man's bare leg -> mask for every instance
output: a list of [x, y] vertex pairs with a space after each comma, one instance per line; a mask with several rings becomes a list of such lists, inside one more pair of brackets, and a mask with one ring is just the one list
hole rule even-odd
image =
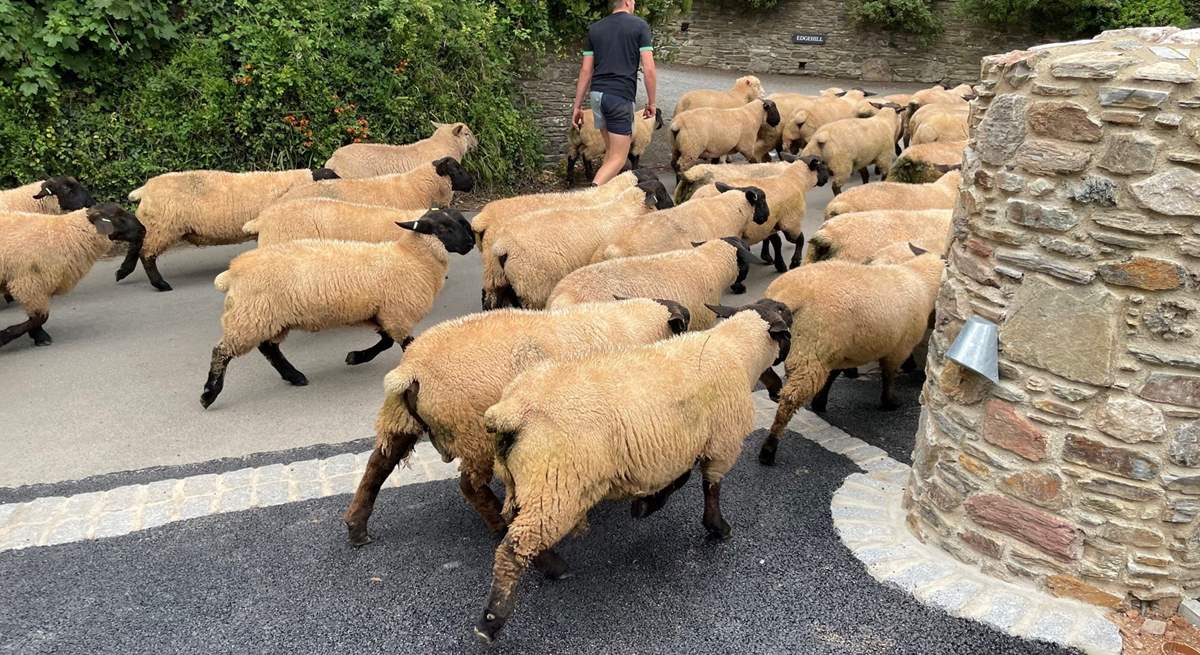
[[632, 139], [632, 135], [619, 135], [603, 131], [606, 142], [606, 150], [604, 160], [594, 179], [595, 185], [602, 185], [618, 175], [627, 161]]

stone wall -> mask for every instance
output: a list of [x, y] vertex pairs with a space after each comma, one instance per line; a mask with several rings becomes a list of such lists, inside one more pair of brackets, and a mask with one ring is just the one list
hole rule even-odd
[[[847, 18], [845, 2], [830, 0], [781, 0], [776, 9], [756, 11], [735, 8], [737, 3], [696, 0], [691, 15], [659, 30], [663, 48], [676, 63], [742, 71], [900, 82], [975, 82], [983, 55], [1032, 45], [1040, 41], [1026, 34], [1015, 34], [978, 26], [957, 13], [949, 0], [936, 0], [933, 5], [946, 26], [943, 35], [927, 48], [914, 36], [856, 29]], [[793, 45], [792, 33], [811, 33], [827, 35], [825, 45]], [[689, 22], [687, 32], [680, 31], [680, 22]]]
[[535, 113], [537, 126], [542, 131], [544, 164], [548, 167], [558, 166], [565, 158], [566, 142], [579, 66], [579, 58], [547, 57], [532, 68], [532, 73], [520, 82], [523, 100], [540, 108]]
[[[1094, 41], [1046, 46], [983, 60], [983, 92], [972, 108], [971, 129], [946, 278], [938, 300], [907, 510], [914, 534], [997, 577], [1031, 582], [1053, 593], [1107, 606], [1134, 605], [1161, 615], [1174, 614], [1182, 595], [1200, 596], [1200, 279], [1200, 99], [1197, 86], [1200, 30], [1177, 32], [1173, 28], [1112, 31]], [[993, 384], [944, 357], [965, 319], [974, 314], [1000, 324], [1000, 383]]]

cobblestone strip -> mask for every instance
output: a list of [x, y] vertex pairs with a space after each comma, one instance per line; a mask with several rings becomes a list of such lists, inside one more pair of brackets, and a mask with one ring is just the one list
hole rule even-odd
[[[64, 497], [43, 497], [27, 502], [0, 505], [0, 551], [122, 535], [172, 522], [214, 514], [239, 511], [353, 492], [366, 465], [370, 452], [342, 454], [324, 459], [316, 459], [159, 481]], [[421, 442], [415, 449], [407, 464], [399, 466], [384, 485], [392, 487], [457, 477], [457, 464], [445, 464], [429, 442]]]

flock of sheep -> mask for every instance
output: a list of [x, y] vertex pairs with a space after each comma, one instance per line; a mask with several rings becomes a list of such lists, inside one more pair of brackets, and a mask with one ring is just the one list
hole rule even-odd
[[[460, 490], [493, 534], [504, 535], [496, 552], [492, 588], [475, 632], [492, 641], [514, 611], [517, 582], [529, 564], [553, 578], [566, 572], [552, 546], [585, 523], [589, 509], [603, 499], [633, 499], [631, 515], [642, 519], [661, 508], [698, 465], [703, 476], [703, 525], [713, 539], [730, 536], [719, 505], [720, 486], [753, 426], [752, 390], [761, 381], [779, 407], [758, 460], [772, 465], [786, 425], [803, 403], [821, 412], [838, 373], [878, 361], [884, 408], [895, 408], [892, 381], [926, 334], [942, 274], [966, 131], [968, 88], [935, 88], [873, 101], [861, 90], [765, 96], [757, 78], [744, 77], [728, 91], [693, 91], [682, 98], [670, 126], [678, 184], [673, 198], [655, 175], [633, 168], [600, 187], [495, 200], [470, 221], [447, 205], [473, 182], [459, 162], [478, 144], [466, 124], [436, 124], [432, 137], [409, 145], [355, 144], [342, 147], [321, 169], [246, 173], [191, 171], [159, 175], [128, 195], [139, 203], [135, 216], [114, 203], [96, 203], [74, 178], [56, 177], [0, 193], [0, 290], [23, 307], [29, 320], [0, 331], [0, 346], [24, 334], [44, 346], [50, 296], [68, 292], [116, 240], [129, 243], [117, 280], [130, 275], [140, 261], [154, 288], [171, 290], [156, 266], [158, 257], [181, 241], [201, 246], [258, 240], [258, 247], [236, 257], [214, 283], [225, 295], [221, 339], [214, 349], [201, 401], [206, 408], [218, 398], [230, 360], [257, 348], [287, 383], [308, 384], [279, 349], [288, 332], [364, 324], [378, 331], [378, 344], [347, 354], [347, 364], [366, 363], [399, 341], [405, 353], [387, 377], [375, 448], [345, 518], [352, 545], [368, 544], [367, 524], [380, 486], [425, 435], [446, 461], [460, 460]], [[446, 278], [451, 253], [465, 256], [477, 247], [482, 255], [482, 312], [439, 323], [414, 338], [409, 332], [429, 311]], [[760, 300], [736, 308], [719, 305], [724, 289], [742, 294], [755, 243], [763, 243], [762, 259], [780, 272]], [[836, 194], [800, 265], [807, 192], [830, 181]], [[604, 154], [588, 120], [571, 134], [569, 159], [589, 161]], [[640, 157], [662, 117], [643, 119], [632, 158]], [[868, 182], [870, 165], [892, 179], [918, 170], [924, 183]], [[790, 268], [783, 261], [781, 235], [796, 245]], [[488, 486], [494, 476], [506, 486], [503, 504]], [[857, 171], [865, 183], [841, 193], [841, 185]], [[754, 163], [716, 163], [737, 153]]]

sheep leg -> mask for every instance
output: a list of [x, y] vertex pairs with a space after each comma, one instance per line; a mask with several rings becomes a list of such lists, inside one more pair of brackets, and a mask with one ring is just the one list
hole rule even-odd
[[141, 256], [141, 261], [144, 269], [153, 287], [160, 291], [171, 291], [172, 287], [163, 278], [157, 267], [157, 256]]
[[628, 158], [630, 164], [631, 170], [636, 170], [640, 163], [640, 155], [636, 155], [630, 154]]
[[369, 348], [362, 350], [349, 352], [345, 359], [346, 365], [357, 365], [372, 361], [377, 356], [384, 351], [392, 347], [395, 343], [394, 339], [385, 331], [381, 329], [378, 332], [380, 338], [378, 342]]
[[636, 518], [645, 518], [662, 508], [673, 493], [684, 486], [689, 479], [692, 472], [690, 468], [678, 478], [666, 487], [649, 496], [634, 499], [631, 504], [631, 517]]
[[778, 402], [780, 399], [780, 393], [782, 389], [783, 383], [781, 379], [773, 368], [766, 368], [758, 380], [765, 386], [772, 401]]
[[[575, 522], [554, 520], [544, 521], [545, 517], [534, 512], [518, 513], [496, 552], [493, 570], [493, 579], [485, 609], [475, 628], [476, 635], [487, 643], [492, 643], [511, 616], [515, 608], [516, 590], [520, 579], [531, 562], [537, 566], [548, 565], [555, 560], [562, 562], [550, 548], [565, 536]], [[536, 503], [540, 507], [552, 507], [552, 503]]]
[[296, 386], [306, 386], [308, 382], [307, 378], [290, 363], [283, 355], [277, 342], [269, 341], [264, 341], [258, 347], [259, 352], [263, 354], [274, 369], [281, 375], [282, 379]]
[[833, 181], [835, 182], [831, 182], [832, 191], [834, 196], [840, 195], [841, 191], [842, 191], [840, 182]]
[[212, 350], [210, 369], [201, 398], [201, 403], [204, 408], [208, 408], [221, 393], [228, 364], [235, 355], [222, 341]]
[[864, 167], [859, 170], [859, 173], [863, 184], [867, 184], [870, 180], [870, 176], [869, 167]]
[[894, 395], [894, 384], [896, 377], [898, 365], [894, 362], [885, 358], [880, 360], [879, 364], [881, 372], [881, 409], [885, 411], [893, 411], [900, 408], [900, 406]]
[[804, 237], [802, 233], [796, 241], [793, 253], [788, 269], [791, 270], [796, 268], [801, 265], [804, 241]]
[[386, 452], [379, 446], [374, 449], [355, 494], [343, 518], [348, 531], [348, 540], [353, 547], [360, 547], [372, 542], [367, 530], [368, 521], [372, 513], [379, 490], [400, 461], [409, 455], [418, 439], [418, 435], [401, 435], [398, 440], [393, 440]]
[[911, 353], [904, 361], [901, 365], [900, 368], [903, 372], [908, 373], [914, 372], [918, 369], [918, 365], [915, 359]]
[[759, 455], [760, 464], [769, 466], [774, 465], [778, 446], [790, 420], [802, 405], [813, 397], [819, 389], [819, 385], [827, 379], [828, 370], [808, 370], [812, 365], [807, 363], [795, 370], [789, 370], [773, 422], [767, 438], [761, 447]]
[[576, 157], [572, 156], [568, 156], [566, 163], [566, 178], [568, 187], [573, 187], [575, 183], [575, 173]]
[[780, 273], [785, 273], [788, 269], [783, 258], [782, 251], [782, 239], [779, 233], [774, 233], [769, 239], [773, 240], [774, 244], [775, 254], [773, 260], [773, 264], [776, 271]]
[[[0, 346], [4, 345], [24, 334], [29, 334], [35, 341], [39, 345], [49, 345], [49, 335], [42, 330], [42, 327], [48, 318], [48, 313], [33, 313], [28, 315], [28, 319], [23, 322], [9, 326], [0, 332]], [[48, 340], [44, 343], [38, 343], [38, 338], [35, 333], [46, 336], [44, 337]]]
[[850, 379], [857, 379], [859, 376], [859, 372], [857, 367], [851, 367], [853, 368], [842, 369], [841, 372], [845, 378]]
[[810, 405], [813, 412], [820, 413], [824, 413], [827, 409], [828, 395], [837, 377], [843, 371], [836, 369], [830, 372], [822, 388], [813, 399]]
[[583, 159], [583, 167], [586, 178], [590, 183], [594, 178], [594, 167], [592, 161], [586, 155]]
[[708, 533], [709, 538], [716, 540], [725, 540], [731, 535], [731, 527], [723, 517], [720, 508], [719, 500], [721, 483], [717, 481], [710, 482], [706, 478], [703, 483], [704, 501], [704, 512], [702, 522]]
[[770, 264], [773, 260], [770, 254], [770, 248], [773, 238], [777, 237], [777, 233], [766, 238], [762, 243], [760, 257], [764, 264]]
[[125, 257], [115, 275], [116, 281], [121, 281], [134, 271], [139, 260], [141, 245], [137, 245], [130, 243]]
[[487, 526], [489, 531], [494, 534], [500, 534], [504, 532], [507, 526], [501, 515], [502, 504], [487, 484], [492, 476], [489, 462], [489, 467], [486, 473], [470, 473], [463, 471], [459, 480], [460, 489], [464, 497], [468, 502], [479, 514]]

